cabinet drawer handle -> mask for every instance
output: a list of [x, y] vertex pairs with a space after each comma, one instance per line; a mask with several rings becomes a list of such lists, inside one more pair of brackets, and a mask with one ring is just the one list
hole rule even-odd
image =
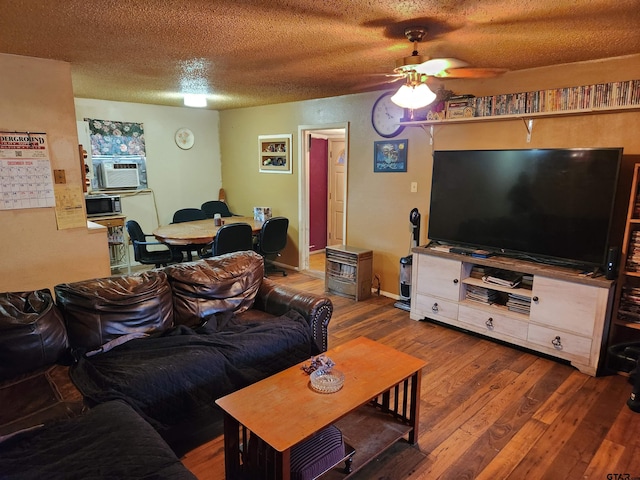
[[458, 279], [454, 279], [453, 282], [454, 284], [458, 284], [459, 282], [459, 280]]
[[493, 322], [493, 318], [491, 317], [490, 317], [486, 320], [485, 325], [486, 325], [488, 329], [493, 330], [494, 326]]
[[437, 303], [434, 303], [432, 307], [432, 312], [434, 313], [438, 313], [439, 311], [439, 307]]
[[539, 300], [540, 299], [536, 296], [533, 296], [532, 299], [532, 301], [537, 303]]
[[560, 336], [556, 336], [551, 342], [554, 347], [559, 350], [563, 348], [561, 341], [561, 337]]

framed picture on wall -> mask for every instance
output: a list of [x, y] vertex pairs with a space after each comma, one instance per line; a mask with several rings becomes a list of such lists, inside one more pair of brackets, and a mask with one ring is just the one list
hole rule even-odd
[[266, 173], [284, 173], [288, 174], [292, 173], [291, 162], [291, 154], [290, 149], [292, 136], [289, 134], [281, 135], [261, 135], [258, 137], [259, 149], [259, 172]]
[[408, 140], [387, 140], [374, 142], [374, 172], [407, 172], [407, 152]]

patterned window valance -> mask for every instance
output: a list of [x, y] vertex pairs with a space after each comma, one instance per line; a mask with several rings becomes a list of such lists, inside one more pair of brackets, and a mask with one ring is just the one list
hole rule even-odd
[[89, 126], [92, 155], [134, 156], [145, 156], [145, 141], [143, 124], [139, 123], [125, 122], [104, 120], [85, 118]]

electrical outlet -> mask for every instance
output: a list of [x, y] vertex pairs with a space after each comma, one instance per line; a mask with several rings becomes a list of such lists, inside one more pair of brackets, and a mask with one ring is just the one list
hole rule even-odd
[[411, 182], [410, 192], [415, 193], [418, 191], [418, 186], [417, 182]]

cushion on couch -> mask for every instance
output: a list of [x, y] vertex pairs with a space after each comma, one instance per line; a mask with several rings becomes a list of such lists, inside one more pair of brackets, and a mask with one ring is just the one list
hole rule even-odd
[[28, 292], [9, 292], [0, 294], [0, 380], [8, 379], [40, 368], [57, 362], [69, 346], [62, 315], [54, 303], [50, 290], [45, 289]]
[[77, 416], [85, 410], [82, 396], [72, 383], [66, 366], [58, 365], [53, 365], [0, 383], [0, 443], [4, 436], [38, 425]]
[[171, 265], [165, 268], [173, 293], [175, 323], [195, 327], [201, 324], [217, 313], [232, 312], [239, 314], [251, 308], [264, 277], [264, 265], [262, 257], [253, 251], [245, 251], [223, 255], [199, 261]]
[[114, 401], [100, 405], [77, 417], [20, 433], [0, 443], [0, 462], [3, 479], [37, 480], [72, 479], [156, 479], [195, 480], [195, 476], [186, 469], [160, 435], [129, 406], [125, 402]]
[[64, 315], [71, 347], [89, 350], [95, 349], [123, 335], [132, 334], [162, 332], [173, 325], [172, 292], [165, 273], [157, 269], [138, 274], [117, 276], [57, 285], [55, 291], [58, 305]]

